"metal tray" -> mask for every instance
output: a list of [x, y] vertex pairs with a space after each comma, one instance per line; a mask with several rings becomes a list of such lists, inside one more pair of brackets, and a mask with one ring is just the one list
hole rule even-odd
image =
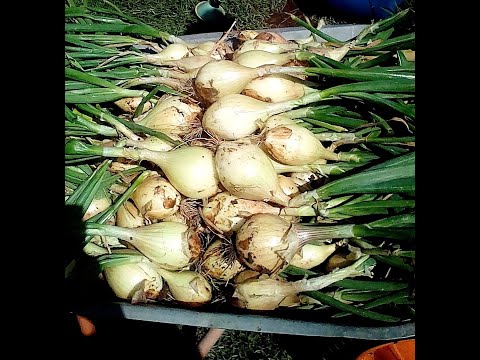
[[[303, 312], [294, 314], [290, 311], [285, 313], [275, 311], [267, 314], [260, 314], [248, 313], [226, 307], [218, 311], [211, 307], [188, 309], [161, 304], [131, 304], [126, 302], [102, 300], [94, 303], [88, 302], [71, 306], [71, 312], [88, 316], [100, 317], [121, 318], [144, 321], [236, 330], [312, 336], [337, 337], [371, 340], [391, 340], [415, 337], [415, 322], [410, 322], [393, 325], [370, 326], [366, 325], [347, 325], [325, 322]], [[356, 36], [366, 25], [332, 25], [322, 27], [322, 31], [340, 40], [348, 40]], [[308, 37], [310, 32], [301, 27], [268, 29], [268, 31], [278, 32], [288, 40], [302, 39]], [[186, 42], [217, 41], [223, 34], [219, 32], [181, 36]]]

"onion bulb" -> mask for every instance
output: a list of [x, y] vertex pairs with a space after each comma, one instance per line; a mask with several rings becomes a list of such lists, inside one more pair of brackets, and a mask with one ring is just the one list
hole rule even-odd
[[[130, 114], [134, 114], [137, 108], [143, 99], [142, 97], [126, 97], [128, 98], [123, 98], [118, 100], [114, 102], [119, 108], [125, 112]], [[153, 105], [150, 101], [146, 101], [148, 102], [145, 102], [142, 110], [142, 113], [144, 113], [151, 109]]]
[[283, 164], [292, 165], [304, 165], [312, 163], [319, 159], [333, 160], [338, 161], [359, 161], [358, 157], [354, 154], [338, 153], [338, 154], [326, 149], [311, 131], [297, 124], [286, 124], [270, 129], [265, 133], [264, 144], [269, 154], [275, 159]]
[[157, 102], [154, 108], [136, 121], [139, 124], [148, 128], [170, 134], [181, 136], [185, 136], [189, 135], [197, 129], [200, 125], [199, 117], [202, 112], [202, 108], [187, 98], [179, 96], [168, 96]]
[[179, 43], [174, 43], [168, 45], [160, 52], [156, 54], [144, 54], [143, 56], [145, 61], [151, 64], [158, 65], [162, 65], [165, 61], [174, 60], [178, 60], [185, 57], [189, 55], [189, 50], [187, 46], [183, 44]]
[[290, 260], [289, 264], [303, 269], [310, 269], [319, 265], [323, 263], [337, 248], [337, 244], [320, 245], [310, 244], [305, 244], [295, 256]]
[[251, 279], [235, 285], [235, 290], [232, 296], [231, 302], [234, 306], [254, 310], [274, 310], [286, 299], [301, 292], [310, 291], [317, 291], [343, 279], [359, 276], [371, 276], [371, 270], [375, 265], [375, 260], [371, 259], [368, 255], [364, 255], [350, 266], [332, 272], [328, 274], [312, 278], [291, 282], [280, 279], [267, 278]]
[[268, 42], [283, 44], [287, 44], [288, 42], [285, 38], [278, 33], [274, 32], [270, 32], [264, 31], [265, 32], [261, 32], [254, 38], [257, 40], [270, 41]]
[[261, 50], [251, 50], [241, 54], [235, 58], [234, 62], [243, 66], [251, 68], [257, 68], [264, 65], [282, 65], [286, 64], [295, 58], [295, 53], [287, 53], [277, 54]]
[[278, 178], [280, 186], [282, 190], [287, 196], [292, 197], [300, 193], [298, 188], [291, 178], [283, 175], [278, 175]]
[[132, 194], [131, 198], [144, 218], [151, 220], [161, 220], [173, 214], [178, 211], [180, 205], [181, 197], [180, 193], [164, 178], [158, 174], [154, 173], [146, 178], [135, 190]]
[[163, 152], [144, 149], [137, 149], [117, 147], [105, 147], [93, 145], [89, 145], [77, 140], [71, 139], [66, 143], [65, 148], [66, 153], [71, 152], [78, 154], [82, 154], [99, 155], [107, 157], [121, 157], [133, 160], [147, 160], [159, 166], [169, 181], [182, 195], [195, 199], [200, 199], [207, 198], [218, 192], [218, 176], [216, 171], [213, 152], [205, 147], [197, 146], [185, 146], [169, 151]]
[[93, 199], [82, 218], [82, 221], [85, 221], [100, 213], [110, 207], [112, 204], [111, 198], [103, 194], [103, 196], [96, 198]]
[[200, 68], [209, 62], [215, 59], [210, 56], [208, 56], [204, 54], [202, 55], [198, 55], [187, 57], [177, 60], [165, 61], [163, 65], [176, 67], [181, 70], [185, 72], [189, 72], [194, 70]]
[[116, 214], [116, 225], [121, 227], [134, 228], [146, 225], [145, 222], [145, 218], [141, 214], [137, 207], [133, 203], [129, 201], [125, 201], [119, 208]]
[[265, 153], [257, 146], [251, 143], [236, 141], [224, 141], [218, 147], [215, 156], [215, 163], [219, 179], [223, 186], [232, 194], [244, 199], [266, 201], [285, 206], [289, 203], [289, 197], [284, 194], [279, 184], [278, 177], [271, 162]]
[[173, 270], [179, 270], [195, 262], [200, 257], [201, 242], [196, 230], [184, 224], [173, 222], [161, 222], [136, 228], [127, 228], [116, 226], [102, 224], [90, 223], [86, 223], [86, 235], [101, 235], [114, 236], [132, 245], [146, 257], [153, 262], [165, 268]]
[[201, 262], [201, 269], [204, 274], [213, 278], [224, 281], [228, 281], [245, 268], [236, 258], [235, 251], [230, 243], [227, 243], [219, 239], [217, 239], [210, 243], [203, 256]]
[[279, 208], [272, 206], [262, 201], [249, 200], [240, 198], [225, 191], [217, 194], [213, 197], [209, 199], [208, 203], [202, 207], [202, 217], [209, 226], [222, 233], [229, 234], [239, 229], [243, 224], [247, 218], [256, 213], [264, 213], [279, 214], [280, 210]]
[[234, 53], [233, 57], [234, 59], [241, 54], [253, 50], [261, 50], [272, 53], [283, 53], [294, 50], [296, 50], [300, 47], [296, 44], [292, 43], [276, 43], [268, 41], [262, 40], [255, 39], [251, 40], [246, 40]]
[[268, 103], [240, 94], [231, 94], [222, 97], [208, 108], [205, 112], [202, 120], [203, 128], [219, 138], [227, 140], [234, 140], [243, 138], [256, 132], [269, 117], [291, 109], [296, 106], [289, 102]]
[[[296, 253], [309, 241], [314, 240], [321, 243], [333, 239], [345, 239], [355, 237], [371, 236], [377, 234], [377, 229], [371, 227], [367, 224], [318, 225], [312, 225], [288, 222], [280, 216], [269, 214], [255, 214], [249, 218], [237, 232], [235, 242], [235, 247], [239, 256], [239, 261], [250, 269], [264, 273], [274, 274], [283, 269], [291, 260]], [[386, 238], [403, 238], [412, 236], [410, 232], [404, 233], [382, 228], [382, 236]]]
[[131, 300], [138, 296], [138, 292], [140, 292], [148, 299], [155, 300], [159, 298], [163, 285], [163, 280], [154, 267], [148, 262], [139, 261], [141, 262], [130, 263], [108, 267], [103, 271], [106, 281], [117, 297], [127, 300]]
[[219, 60], [210, 62], [203, 66], [198, 72], [194, 83], [195, 89], [198, 95], [205, 103], [210, 104], [229, 94], [240, 93], [250, 81], [260, 76], [277, 73], [304, 73], [304, 69], [300, 69], [296, 67], [286, 67], [271, 65], [267, 65], [256, 68], [251, 68], [241, 65], [229, 60]]
[[292, 76], [281, 74], [276, 74], [254, 79], [247, 84], [241, 93], [262, 101], [271, 102], [278, 102], [297, 99], [309, 93], [315, 92], [316, 90], [303, 84], [301, 80]]
[[209, 302], [212, 297], [212, 288], [209, 282], [200, 274], [196, 272], [187, 270], [175, 272], [157, 267], [156, 270], [163, 278], [167, 282], [170, 292], [175, 300], [190, 306], [198, 306]]

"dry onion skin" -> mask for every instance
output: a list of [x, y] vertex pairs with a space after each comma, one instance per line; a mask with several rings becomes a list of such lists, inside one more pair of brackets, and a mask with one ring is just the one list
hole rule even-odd
[[142, 216], [150, 220], [161, 220], [177, 212], [179, 208], [181, 200], [181, 195], [170, 183], [170, 182], [158, 174], [152, 174], [145, 179], [136, 189], [131, 196], [131, 198], [140, 212]]
[[231, 244], [226, 243], [219, 239], [217, 239], [211, 242], [205, 251], [201, 261], [201, 271], [208, 276], [218, 280], [227, 281], [231, 279], [240, 272], [246, 268], [236, 259], [235, 251]]

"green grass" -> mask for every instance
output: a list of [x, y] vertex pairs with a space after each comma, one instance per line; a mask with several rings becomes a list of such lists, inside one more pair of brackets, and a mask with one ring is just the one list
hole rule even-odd
[[[161, 30], [177, 36], [183, 34], [187, 31], [188, 25], [199, 21], [194, 12], [194, 7], [200, 0], [145, 0], [141, 1], [135, 0], [112, 0], [111, 2], [120, 8], [124, 12], [141, 20]], [[225, 9], [226, 14], [237, 19], [236, 25], [238, 29], [259, 29], [268, 27], [265, 22], [271, 13], [282, 10], [286, 3], [286, 0], [221, 0], [221, 6]], [[89, 4], [93, 6], [104, 6], [103, 0], [90, 0]]]

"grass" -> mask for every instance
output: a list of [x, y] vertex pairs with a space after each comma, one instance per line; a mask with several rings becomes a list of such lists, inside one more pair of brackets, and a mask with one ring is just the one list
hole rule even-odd
[[[135, 17], [161, 30], [177, 36], [184, 34], [188, 31], [189, 25], [199, 22], [194, 12], [194, 7], [200, 0], [145, 0], [141, 1], [135, 0], [111, 0], [111, 2], [130, 15]], [[265, 21], [271, 13], [282, 10], [288, 0], [222, 0], [221, 5], [225, 10], [227, 15], [231, 16], [237, 20], [236, 26], [240, 29], [258, 29], [267, 27]], [[104, 6], [104, 1], [100, 0], [90, 0], [89, 4], [93, 6]]]
[[[225, 330], [221, 337], [205, 358], [205, 360], [229, 360], [233, 359], [244, 360], [250, 359], [261, 360], [293, 360], [286, 350], [281, 347], [276, 334], [241, 331]], [[207, 328], [197, 328], [197, 335], [198, 339], [202, 338], [208, 330]]]

